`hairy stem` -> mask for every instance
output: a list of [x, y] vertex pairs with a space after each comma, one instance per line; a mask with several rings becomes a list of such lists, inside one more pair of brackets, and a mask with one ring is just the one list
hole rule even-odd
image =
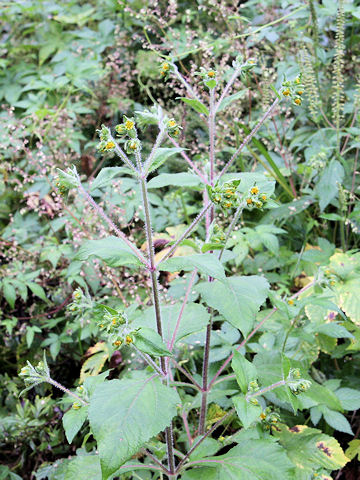
[[161, 370], [151, 357], [147, 354], [142, 353], [136, 346], [137, 345], [132, 344], [132, 346], [143, 360], [150, 366], [160, 375], [163, 377], [165, 376], [164, 372]]
[[280, 101], [277, 97], [269, 108], [264, 114], [257, 124], [253, 129], [246, 137], [242, 143], [237, 149], [228, 162], [223, 168], [219, 175], [217, 179], [221, 178], [227, 171], [233, 163], [239, 154], [242, 150], [257, 132], [265, 121], [270, 115], [276, 106], [279, 104]]
[[171, 358], [171, 360], [175, 366], [179, 371], [183, 373], [183, 375], [187, 377], [192, 383], [199, 391], [202, 391], [202, 388], [199, 384], [190, 373], [188, 373], [182, 366], [177, 363], [175, 359]]
[[201, 444], [205, 439], [209, 436], [228, 418], [235, 412], [235, 409], [232, 409], [212, 426], [203, 436], [200, 440], [199, 440], [193, 445], [179, 464], [175, 472], [176, 473], [180, 472], [181, 469], [186, 461], [189, 457]]
[[226, 245], [237, 222], [244, 208], [244, 204], [242, 202], [237, 209], [235, 213], [232, 221], [227, 231], [223, 247], [220, 252], [218, 258], [220, 261], [226, 247]]
[[227, 84], [223, 90], [219, 99], [216, 104], [214, 109], [214, 113], [216, 114], [223, 100], [227, 95], [231, 87], [240, 73], [241, 72], [241, 68], [236, 68], [233, 73], [230, 79]]
[[160, 129], [160, 130], [156, 140], [154, 144], [150, 154], [145, 163], [144, 168], [144, 174], [146, 177], [151, 166], [151, 164], [156, 152], [160, 146], [166, 134], [166, 132], [164, 128]]
[[197, 274], [197, 269], [196, 267], [192, 274], [187, 288], [183, 302], [179, 313], [177, 321], [171, 340], [169, 344], [169, 348], [170, 352], [172, 351], [174, 346], [177, 333], [180, 326], [181, 321], [183, 313], [185, 309], [195, 278]]
[[281, 386], [287, 385], [285, 380], [282, 380], [275, 383], [261, 389], [253, 393], [249, 394], [246, 395], [246, 400], [248, 400], [257, 396], [261, 396], [261, 395], [270, 391]]
[[186, 230], [172, 246], [165, 256], [163, 256], [156, 266], [156, 267], [170, 257], [176, 249], [181, 242], [188, 237], [188, 236], [193, 230], [197, 225], [210, 207], [212, 206], [212, 202], [209, 202], [203, 209]]
[[90, 405], [89, 404], [76, 394], [71, 391], [56, 381], [49, 377], [45, 380], [49, 383], [62, 391], [66, 393], [74, 398], [83, 405], [86, 406]]
[[202, 394], [200, 414], [199, 421], [199, 434], [203, 435], [205, 432], [206, 421], [207, 405], [208, 383], [208, 373], [210, 350], [211, 339], [212, 323], [212, 314], [211, 312], [209, 323], [207, 327], [206, 334], [204, 353], [203, 367], [202, 372]]
[[[152, 230], [150, 210], [150, 206], [147, 189], [147, 182], [142, 170], [141, 159], [139, 154], [137, 154], [136, 158], [140, 174], [139, 181], [140, 179], [141, 190], [144, 210], [145, 222], [145, 227], [147, 242], [147, 247], [150, 266], [150, 274], [152, 286], [153, 299], [157, 328], [157, 332], [163, 340], [162, 322], [161, 318], [160, 301], [157, 272], [155, 262], [155, 255], [152, 234]], [[165, 429], [165, 434], [167, 449], [168, 465], [170, 473], [173, 473], [175, 469], [175, 462], [173, 448], [173, 438], [172, 425]], [[160, 363], [162, 372], [166, 375], [166, 361], [164, 357], [160, 357]]]
[[116, 235], [124, 241], [138, 258], [144, 266], [148, 267], [147, 261], [140, 252], [133, 245], [127, 238], [125, 234], [118, 228], [106, 214], [101, 206], [99, 206], [91, 196], [80, 183], [79, 188], [80, 190], [86, 198], [96, 211], [100, 217], [104, 219], [112, 230], [116, 233]]
[[201, 103], [201, 99], [198, 96], [195, 91], [192, 87], [185, 79], [180, 73], [177, 67], [173, 62], [172, 64], [173, 68], [173, 72], [177, 78], [182, 84], [186, 89], [188, 93], [191, 97], [195, 99]]
[[[184, 151], [182, 150], [180, 153], [183, 158], [196, 173], [201, 179], [205, 184], [209, 184], [208, 180], [207, 180], [203, 174], [197, 167], [194, 163]], [[168, 136], [169, 139], [176, 148], [181, 148], [180, 146], [172, 137]]]

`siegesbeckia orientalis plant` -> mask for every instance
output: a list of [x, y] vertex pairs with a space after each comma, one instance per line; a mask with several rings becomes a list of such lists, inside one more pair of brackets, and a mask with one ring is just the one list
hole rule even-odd
[[[105, 261], [109, 258], [131, 269], [143, 269], [150, 278], [152, 297], [143, 311], [133, 308], [119, 308], [93, 301], [87, 291], [77, 287], [68, 310], [75, 315], [88, 311], [95, 312], [99, 338], [108, 344], [110, 351], [129, 349], [143, 361], [145, 369], [125, 371], [120, 379], [106, 380], [108, 373], [87, 377], [74, 393], [52, 379], [45, 359], [36, 368], [29, 364], [20, 371], [28, 389], [45, 381], [62, 390], [73, 399], [72, 408], [65, 413], [63, 423], [70, 443], [87, 419], [97, 445], [96, 454], [87, 456], [83, 461], [93, 468], [93, 479], [110, 479], [145, 469], [151, 472], [152, 478], [191, 479], [261, 479], [296, 479], [296, 465], [287, 454], [287, 435], [292, 435], [277, 409], [280, 405], [295, 412], [303, 407], [299, 399], [311, 386], [309, 375], [283, 353], [278, 355], [278, 369], [266, 379], [246, 351], [247, 344], [278, 310], [286, 313], [291, 327], [310, 298], [301, 298], [304, 291], [325, 280], [314, 280], [290, 297], [277, 297], [263, 275], [230, 275], [226, 266], [232, 259], [227, 244], [242, 215], [255, 216], [277, 204], [273, 200], [275, 181], [262, 173], [235, 172], [233, 168], [239, 156], [268, 118], [275, 113], [280, 102], [290, 98], [295, 107], [300, 106], [303, 90], [300, 77], [284, 81], [273, 102], [221, 168], [217, 159], [216, 142], [216, 118], [236, 97], [229, 95], [236, 80], [244, 77], [257, 65], [253, 58], [245, 61], [239, 56], [234, 62], [227, 82], [222, 90], [219, 71], [202, 69], [198, 72], [204, 94], [201, 98], [179, 71], [174, 61], [166, 60], [159, 66], [162, 79], [175, 78], [184, 86], [188, 96], [182, 100], [198, 113], [209, 129], [208, 163], [205, 168], [198, 165], [179, 144], [183, 130], [178, 121], [158, 107], [131, 117], [123, 116], [123, 122], [112, 129], [104, 125], [99, 132], [99, 152], [116, 154], [122, 165], [122, 174], [137, 179], [142, 199], [142, 212], [146, 237], [146, 254], [131, 241], [106, 213], [83, 184], [75, 168], [59, 172], [57, 186], [62, 195], [76, 187], [109, 227], [109, 238], [89, 241], [82, 245], [76, 258], [82, 262], [93, 255]], [[166, 143], [189, 165], [188, 177], [203, 190], [203, 207], [190, 224], [167, 247], [158, 261], [155, 255], [149, 187], [156, 171], [163, 162], [162, 147]], [[181, 300], [176, 303], [160, 301], [159, 272], [182, 272], [190, 272]], [[328, 472], [340, 466], [318, 447], [319, 460], [314, 459], [308, 478], [314, 473], [325, 479]], [[145, 117], [147, 123], [158, 124], [158, 133], [150, 153], [145, 156], [139, 128]], [[212, 355], [212, 342], [217, 330], [224, 327], [223, 334], [235, 338], [229, 351], [218, 359]], [[310, 437], [301, 441], [312, 442], [315, 450], [318, 437], [325, 446], [329, 438], [318, 430], [309, 429]], [[192, 255], [179, 255], [180, 247], [194, 237]], [[106, 175], [105, 168], [94, 181], [99, 188]], [[195, 348], [201, 353], [196, 362], [187, 353]], [[273, 392], [282, 392], [277, 403]], [[256, 318], [262, 306], [265, 313]], [[269, 296], [273, 305], [266, 304]]]

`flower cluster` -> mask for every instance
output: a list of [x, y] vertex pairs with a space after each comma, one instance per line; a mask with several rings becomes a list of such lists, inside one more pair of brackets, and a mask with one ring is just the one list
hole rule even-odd
[[219, 225], [215, 224], [214, 224], [212, 232], [210, 239], [210, 242], [213, 243], [218, 244], [222, 244], [225, 240], [226, 237], [224, 232], [222, 228]]
[[68, 168], [66, 172], [59, 169], [57, 169], [58, 173], [58, 177], [56, 178], [56, 182], [55, 184], [58, 189], [61, 196], [64, 196], [67, 191], [72, 188], [79, 186], [79, 181], [75, 165], [71, 168]]
[[209, 186], [207, 188], [210, 200], [216, 205], [218, 205], [222, 208], [227, 210], [232, 208], [236, 208], [239, 204], [239, 197], [237, 193], [237, 189], [240, 183], [240, 180], [232, 180], [223, 183], [222, 185], [217, 184], [213, 187]]
[[301, 105], [302, 101], [301, 95], [302, 96], [304, 92], [304, 86], [302, 83], [301, 79], [301, 75], [295, 79], [290, 81], [285, 79], [284, 80], [282, 84], [282, 95], [285, 97], [291, 98], [294, 104], [298, 106]]
[[129, 327], [129, 323], [126, 314], [118, 311], [110, 307], [104, 305], [100, 305], [104, 312], [103, 318], [98, 325], [100, 329], [104, 331], [109, 335], [111, 342], [115, 347], [119, 347], [123, 344], [130, 345], [134, 340], [134, 336], [137, 332], [130, 328]]
[[269, 430], [277, 424], [280, 420], [280, 415], [276, 412], [272, 411], [272, 407], [267, 407], [260, 415], [260, 419], [266, 430]]
[[202, 67], [200, 67], [200, 71], [199, 72], [195, 72], [195, 75], [199, 75], [203, 79], [203, 83], [210, 89], [214, 89], [216, 87], [217, 83], [216, 79], [217, 75], [217, 71], [214, 69], [206, 69]]
[[124, 115], [123, 118], [123, 123], [115, 126], [115, 130], [118, 136], [121, 137], [121, 142], [123, 142], [126, 153], [130, 154], [138, 152], [141, 150], [141, 143], [137, 136], [137, 132], [135, 123], [134, 118], [129, 118]]
[[328, 269], [327, 268], [324, 272], [325, 278], [328, 284], [330, 284], [330, 286], [335, 286], [338, 280], [337, 276], [330, 270]]
[[67, 306], [67, 310], [74, 314], [77, 313], [82, 312], [86, 309], [91, 309], [94, 305], [89, 294], [90, 293], [84, 293], [81, 288], [77, 288], [73, 293], [72, 297], [73, 301]]
[[167, 122], [166, 127], [166, 129], [169, 136], [173, 138], [177, 138], [180, 134], [180, 132], [182, 129], [182, 127], [178, 125], [175, 119], [173, 118], [172, 118]]
[[97, 149], [101, 152], [105, 153], [114, 151], [116, 147], [116, 145], [111, 135], [110, 129], [104, 125], [102, 125], [101, 129], [97, 131], [99, 135], [100, 141], [98, 145], [97, 144]]
[[243, 55], [239, 54], [233, 62], [233, 68], [236, 70], [241, 70], [241, 77], [245, 77], [247, 73], [253, 69], [256, 65], [256, 61], [254, 58], [250, 58], [246, 60], [245, 61]]
[[50, 377], [50, 373], [48, 365], [46, 359], [45, 352], [44, 350], [43, 360], [39, 362], [35, 368], [28, 360], [27, 365], [22, 368], [19, 374], [20, 377], [22, 377], [25, 383], [26, 387], [21, 393], [23, 393], [28, 390], [35, 386], [48, 381]]
[[118, 136], [122, 137], [127, 136], [131, 138], [136, 138], [137, 136], [135, 125], [135, 122], [133, 118], [128, 118], [128, 117], [124, 115], [123, 118], [123, 123], [119, 124], [115, 126], [115, 130]]
[[160, 66], [160, 74], [163, 79], [164, 77], [164, 80], [167, 80], [171, 71], [171, 65], [170, 63], [165, 61], [166, 62], [162, 62]]
[[251, 209], [256, 208], [261, 209], [267, 201], [268, 199], [267, 195], [259, 190], [255, 183], [255, 185], [254, 186], [250, 188], [246, 196], [245, 195], [245, 200], [247, 208], [251, 210]]
[[[84, 386], [80, 385], [82, 386], [80, 386], [76, 388], [76, 392], [77, 396], [81, 398], [85, 402], [89, 402], [88, 393]], [[83, 405], [79, 402], [75, 401], [72, 406], [73, 409], [75, 410], [79, 410]]]
[[297, 368], [292, 368], [289, 372], [288, 376], [286, 380], [286, 383], [294, 395], [298, 395], [306, 391], [310, 388], [311, 384], [311, 381], [304, 379], [301, 378], [301, 373], [299, 369]]
[[[250, 382], [248, 386], [248, 391], [247, 395], [249, 395], [253, 394], [258, 391], [259, 391], [259, 386], [257, 381], [255, 380], [254, 380]], [[258, 400], [254, 397], [253, 397], [249, 400], [251, 404], [255, 405], [259, 405], [259, 404]]]

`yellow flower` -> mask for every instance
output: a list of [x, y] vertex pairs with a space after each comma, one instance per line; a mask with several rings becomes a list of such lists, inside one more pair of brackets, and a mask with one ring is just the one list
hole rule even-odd
[[296, 98], [294, 101], [296, 105], [301, 105], [301, 99], [300, 98]]
[[174, 120], [170, 120], [168, 123], [168, 126], [171, 127], [175, 127], [176, 126], [176, 122]]
[[122, 341], [120, 340], [116, 340], [114, 343], [115, 346], [120, 346], [122, 343]]
[[130, 120], [127, 120], [125, 123], [125, 128], [128, 130], [132, 130], [134, 127], [134, 122]]
[[299, 91], [297, 91], [298, 96], [299, 95], [302, 95], [303, 93], [303, 91], [301, 90]]
[[293, 299], [289, 299], [288, 302], [289, 305], [294, 305], [294, 300]]
[[207, 75], [211, 78], [215, 77], [215, 72], [213, 71], [209, 71]]
[[105, 148], [106, 150], [110, 150], [114, 148], [115, 148], [115, 143], [111, 141], [110, 141], [106, 143]]
[[251, 194], [258, 194], [259, 192], [259, 191], [258, 187], [254, 186], [256, 187], [252, 187], [251, 190]]
[[112, 321], [112, 325], [116, 325], [117, 321], [116, 323], [116, 319], [113, 319]]
[[170, 67], [168, 63], [167, 64], [166, 62], [162, 64], [162, 70], [166, 71], [169, 70]]
[[284, 96], [289, 96], [290, 94], [290, 90], [288, 89], [286, 89], [282, 92]]
[[246, 201], [248, 205], [251, 205], [252, 203], [252, 199], [251, 198], [247, 198]]
[[72, 408], [76, 410], [80, 409], [81, 407], [81, 406], [78, 402], [74, 402], [76, 403], [73, 403]]
[[129, 335], [127, 335], [125, 340], [128, 345], [133, 342], [133, 340], [131, 336]]
[[261, 196], [262, 200], [266, 201], [267, 200], [267, 196], [264, 194]]

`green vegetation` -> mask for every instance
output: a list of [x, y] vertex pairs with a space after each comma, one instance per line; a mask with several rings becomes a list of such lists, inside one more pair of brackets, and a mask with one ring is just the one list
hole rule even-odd
[[167, 480], [320, 480], [357, 478], [360, 453], [360, 204], [359, 200], [360, 18], [358, 1], [246, 1], [235, 7], [233, 1], [66, 1], [26, 0], [2, 3], [0, 75], [0, 245], [0, 351], [2, 367], [0, 390], [0, 480]]

